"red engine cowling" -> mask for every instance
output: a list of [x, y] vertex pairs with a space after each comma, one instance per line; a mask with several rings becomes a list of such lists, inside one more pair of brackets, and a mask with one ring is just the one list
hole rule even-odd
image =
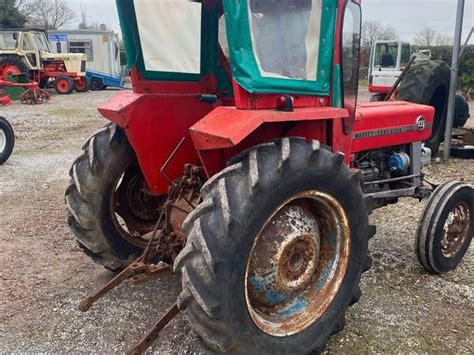
[[435, 111], [433, 107], [405, 102], [396, 101], [394, 102], [379, 102], [363, 103], [359, 104], [357, 108], [356, 121], [353, 133], [352, 149], [352, 153], [356, 153], [384, 147], [387, 147], [429, 140], [432, 134], [432, 129]]

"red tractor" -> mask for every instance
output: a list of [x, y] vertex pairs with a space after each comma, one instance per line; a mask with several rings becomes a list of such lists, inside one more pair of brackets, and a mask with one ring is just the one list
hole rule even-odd
[[137, 285], [172, 270], [182, 275], [182, 292], [174, 306], [130, 352], [144, 352], [164, 326], [182, 309], [192, 327], [211, 351], [238, 353], [304, 353], [323, 350], [329, 337], [344, 328], [346, 310], [361, 298], [360, 282], [362, 274], [372, 266], [367, 243], [377, 232], [367, 217], [376, 208], [397, 202], [400, 197], [430, 198], [416, 233], [416, 251], [421, 264], [432, 273], [444, 273], [456, 267], [466, 252], [473, 236], [474, 191], [468, 184], [453, 181], [437, 186], [425, 179], [421, 166], [431, 155], [422, 142], [430, 138], [435, 111], [434, 107], [406, 102], [357, 103], [361, 20], [360, 1], [332, 0], [269, 1], [265, 0], [172, 2], [117, 0], [134, 91], [121, 93], [99, 107], [100, 113], [112, 122], [89, 139], [71, 169], [71, 183], [66, 192], [70, 226], [85, 254], [108, 269], [121, 271], [111, 282], [82, 299], [79, 308], [86, 312], [93, 303], [125, 279]]

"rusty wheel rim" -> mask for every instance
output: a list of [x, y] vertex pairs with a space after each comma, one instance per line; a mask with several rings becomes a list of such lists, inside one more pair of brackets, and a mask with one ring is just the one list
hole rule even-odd
[[454, 206], [448, 215], [443, 228], [443, 238], [441, 242], [441, 247], [444, 257], [449, 258], [455, 257], [461, 249], [468, 235], [471, 218], [471, 211], [467, 203], [461, 202]]
[[308, 328], [322, 316], [331, 304], [340, 289], [349, 262], [350, 240], [350, 232], [348, 220], [344, 210], [338, 201], [327, 194], [313, 190], [296, 195], [282, 204], [268, 220], [257, 235], [250, 253], [245, 276], [245, 293], [247, 309], [255, 325], [264, 332], [272, 336], [283, 337], [296, 334]]

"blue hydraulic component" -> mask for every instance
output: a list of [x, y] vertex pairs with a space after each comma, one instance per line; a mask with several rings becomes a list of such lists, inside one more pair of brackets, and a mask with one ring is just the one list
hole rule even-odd
[[409, 155], [405, 153], [395, 153], [388, 157], [387, 161], [387, 165], [391, 173], [406, 173], [411, 163]]

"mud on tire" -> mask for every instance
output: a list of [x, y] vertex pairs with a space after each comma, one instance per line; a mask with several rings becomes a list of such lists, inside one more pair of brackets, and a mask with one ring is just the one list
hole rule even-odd
[[[345, 313], [348, 307], [359, 300], [361, 294], [359, 284], [362, 273], [371, 267], [371, 260], [367, 252], [369, 238], [375, 233], [375, 229], [368, 225], [368, 216], [360, 184], [360, 175], [353, 174], [343, 162], [343, 157], [332, 152], [315, 141], [309, 143], [302, 139], [285, 139], [277, 142], [260, 145], [232, 160], [233, 164], [212, 178], [202, 189], [204, 201], [185, 221], [184, 230], [188, 237], [188, 244], [175, 262], [175, 271], [181, 271], [183, 290], [178, 300], [193, 328], [202, 339], [206, 347], [218, 352], [235, 353], [307, 353], [311, 351], [322, 351], [329, 337], [343, 329], [345, 324]], [[337, 294], [322, 316], [302, 331], [290, 336], [278, 337], [263, 332], [250, 317], [246, 301], [244, 281], [250, 250], [260, 229], [276, 209], [292, 195], [314, 189], [331, 195], [342, 205], [349, 223], [351, 238], [348, 266]]]

